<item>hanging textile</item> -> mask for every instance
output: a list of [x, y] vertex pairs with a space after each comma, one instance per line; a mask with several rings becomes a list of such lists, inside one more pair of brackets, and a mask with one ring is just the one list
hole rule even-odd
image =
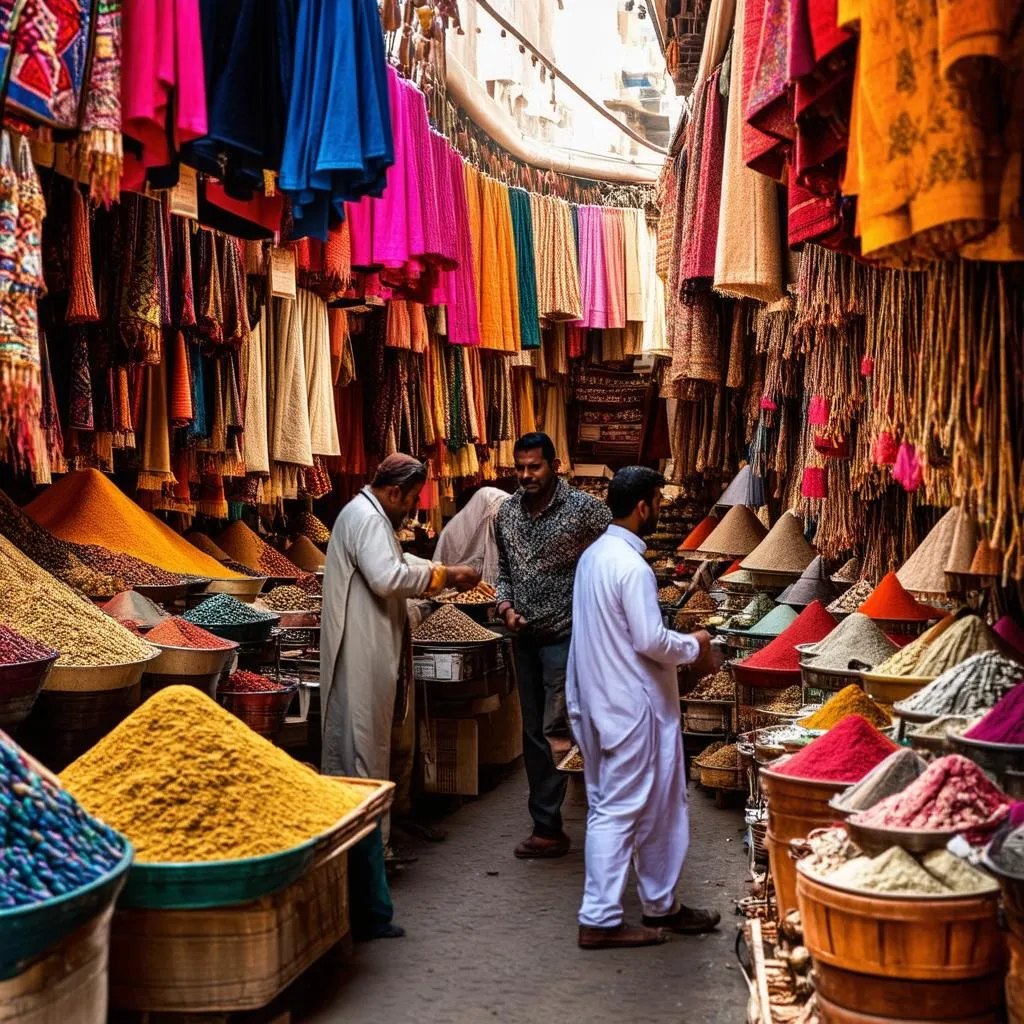
[[298, 493], [298, 480], [300, 468], [313, 466], [310, 430], [306, 372], [301, 319], [296, 300], [274, 299], [266, 322], [270, 335], [267, 349], [268, 413], [268, 441], [275, 496], [296, 497]]
[[478, 345], [480, 341], [480, 326], [478, 306], [478, 288], [473, 247], [473, 240], [467, 196], [467, 178], [463, 172], [463, 163], [457, 151], [445, 146], [445, 155], [448, 173], [450, 212], [449, 216], [455, 233], [457, 267], [447, 272], [447, 314], [448, 341], [453, 344]]
[[511, 212], [516, 262], [519, 315], [519, 327], [522, 349], [538, 348], [540, 344], [540, 332], [536, 273], [535, 268], [536, 255], [533, 240], [534, 235], [529, 194], [524, 189], [513, 188], [508, 191]]
[[626, 275], [624, 229], [622, 211], [617, 208], [609, 207], [602, 210], [603, 249], [605, 277], [607, 289], [607, 328], [622, 329], [626, 324]]
[[582, 316], [579, 326], [587, 328], [604, 328], [608, 326], [608, 301], [606, 269], [604, 250], [604, 233], [602, 211], [600, 207], [582, 206], [577, 208], [579, 227], [579, 263]]
[[118, 199], [123, 161], [121, 93], [122, 39], [122, 0], [98, 0], [96, 7], [96, 27], [89, 81], [87, 87], [80, 135], [75, 142], [76, 164], [89, 181], [90, 195], [94, 201], [108, 204]]
[[571, 209], [566, 201], [551, 196], [531, 195], [531, 210], [534, 228], [535, 271], [537, 279], [538, 311], [541, 318], [551, 321], [576, 321], [582, 317], [579, 263]]
[[340, 454], [337, 425], [332, 406], [333, 398], [333, 386], [331, 376], [330, 342], [327, 307], [322, 298], [305, 289], [299, 289], [297, 301], [301, 320], [306, 376], [311, 450], [314, 455], [335, 456]]
[[171, 465], [170, 441], [168, 430], [167, 388], [167, 358], [161, 358], [158, 363], [142, 368], [145, 375], [145, 412], [142, 427], [142, 438], [137, 486], [139, 490], [160, 492], [165, 485], [174, 484], [174, 478]]
[[246, 383], [242, 455], [247, 473], [251, 475], [267, 476], [270, 472], [270, 460], [268, 442], [267, 365], [268, 332], [266, 328], [271, 311], [264, 305], [259, 321], [243, 344], [240, 354], [240, 363]]
[[121, 340], [134, 360], [154, 365], [160, 359], [161, 303], [159, 267], [163, 220], [159, 201], [132, 192], [125, 195], [121, 202], [124, 253], [121, 268], [119, 329]]
[[647, 270], [645, 256], [646, 252], [647, 226], [641, 210], [633, 208], [626, 208], [621, 211], [623, 219], [624, 251], [625, 261], [625, 300], [626, 320], [643, 322], [645, 314], [645, 295], [647, 284], [645, 277]]

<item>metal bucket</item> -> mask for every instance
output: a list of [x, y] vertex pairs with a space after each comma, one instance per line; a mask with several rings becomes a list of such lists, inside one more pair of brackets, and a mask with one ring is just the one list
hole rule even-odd
[[298, 689], [298, 680], [283, 679], [281, 684], [287, 686], [283, 690], [271, 692], [254, 692], [220, 691], [217, 696], [219, 703], [260, 735], [270, 739], [277, 735], [284, 726], [286, 714]]
[[45, 659], [9, 664], [0, 666], [0, 726], [9, 730], [18, 725], [27, 718], [59, 654], [56, 653]]

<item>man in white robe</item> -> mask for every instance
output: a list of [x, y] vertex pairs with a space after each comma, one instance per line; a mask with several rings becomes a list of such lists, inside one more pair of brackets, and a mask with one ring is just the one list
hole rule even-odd
[[[403, 553], [394, 531], [414, 510], [427, 475], [425, 466], [413, 457], [396, 453], [380, 463], [371, 486], [363, 488], [345, 507], [336, 519], [327, 552], [323, 588], [320, 679], [323, 740], [323, 774], [388, 779], [390, 746], [407, 623], [407, 598], [423, 596], [447, 586], [467, 590], [479, 582], [479, 573], [465, 566], [446, 566]], [[374, 833], [354, 846], [349, 853], [350, 912], [356, 938], [398, 937], [404, 932], [392, 922], [393, 911], [385, 873], [382, 832], [379, 824]]]
[[[675, 894], [688, 844], [688, 816], [685, 773], [681, 737], [677, 666], [697, 663], [711, 671], [715, 662], [705, 631], [690, 635], [666, 630], [658, 603], [656, 577], [644, 558], [645, 537], [656, 528], [665, 478], [651, 469], [633, 466], [619, 471], [609, 485], [608, 500], [614, 523], [582, 556], [576, 574], [573, 605], [574, 628], [569, 658], [566, 697], [573, 732], [582, 752], [589, 809], [585, 851], [586, 881], [579, 917], [579, 946], [586, 949], [650, 945], [664, 941], [669, 931], [693, 935], [713, 929], [720, 919], [718, 913], [682, 907]], [[632, 862], [643, 909], [643, 927], [624, 924], [622, 898]]]

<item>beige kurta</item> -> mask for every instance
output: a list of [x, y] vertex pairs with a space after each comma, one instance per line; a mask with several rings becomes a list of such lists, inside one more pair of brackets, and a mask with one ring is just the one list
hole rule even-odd
[[321, 639], [321, 697], [323, 740], [323, 771], [328, 774], [387, 779], [389, 767], [391, 729], [407, 614], [406, 599], [423, 594], [429, 586], [432, 563], [402, 552], [387, 514], [369, 488], [365, 488], [339, 513], [327, 552], [323, 591]]

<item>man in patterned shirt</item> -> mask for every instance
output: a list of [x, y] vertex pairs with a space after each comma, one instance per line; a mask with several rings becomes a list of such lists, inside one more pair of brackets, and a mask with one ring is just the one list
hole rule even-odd
[[516, 847], [515, 854], [520, 859], [561, 857], [569, 851], [570, 841], [562, 826], [561, 807], [566, 791], [566, 778], [557, 771], [550, 741], [569, 736], [564, 693], [572, 624], [573, 586], [577, 562], [585, 549], [605, 532], [612, 518], [609, 509], [597, 499], [571, 487], [558, 478], [559, 462], [551, 439], [541, 432], [522, 436], [513, 447], [520, 491], [501, 506], [496, 524], [499, 563], [497, 585], [497, 611], [513, 637], [523, 721], [524, 758], [530, 790], [529, 809], [534, 825], [532, 835]]

